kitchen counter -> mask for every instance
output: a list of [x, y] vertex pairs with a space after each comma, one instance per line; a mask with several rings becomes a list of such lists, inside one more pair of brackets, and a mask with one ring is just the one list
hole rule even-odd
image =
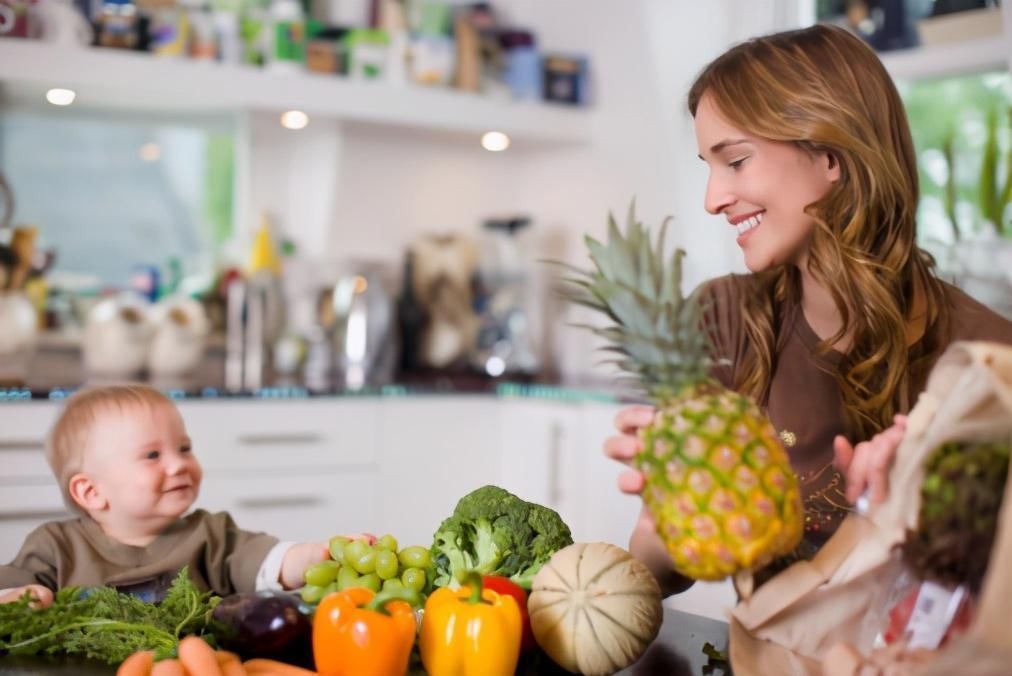
[[[224, 347], [212, 341], [205, 353], [204, 359], [192, 375], [182, 378], [140, 379], [177, 399], [231, 398], [262, 399], [294, 399], [314, 397], [341, 397], [467, 394], [538, 398], [560, 400], [614, 402], [629, 399], [629, 393], [618, 389], [613, 379], [594, 378], [580, 381], [562, 380], [549, 376], [524, 379], [489, 378], [479, 374], [436, 371], [398, 374], [392, 382], [359, 390], [341, 389], [331, 378], [313, 379], [300, 375], [286, 375], [265, 371], [262, 387], [243, 391], [231, 391], [225, 388]], [[30, 359], [23, 382], [0, 382], [0, 402], [64, 398], [81, 386], [102, 384], [103, 380], [90, 378], [84, 370], [79, 349], [75, 342], [48, 335]]]
[[[620, 676], [698, 676], [703, 673], [715, 676], [730, 676], [730, 670], [725, 663], [707, 670], [708, 659], [703, 652], [703, 645], [708, 641], [721, 650], [727, 647], [727, 624], [715, 620], [671, 609], [665, 607], [663, 623], [658, 637], [636, 664], [620, 672]], [[16, 657], [2, 657], [0, 661], [0, 674], [19, 674], [27, 676], [59, 675], [64, 676], [112, 676], [115, 672], [115, 668], [102, 664], [77, 661], [70, 663], [54, 663], [38, 658]], [[518, 671], [521, 676], [541, 676], [545, 671]], [[555, 667], [550, 673], [560, 675], [568, 673]]]

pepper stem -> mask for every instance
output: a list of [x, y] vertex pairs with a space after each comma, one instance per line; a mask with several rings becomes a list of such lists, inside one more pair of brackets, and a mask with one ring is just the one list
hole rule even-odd
[[363, 608], [386, 615], [390, 614], [386, 608], [386, 604], [391, 601], [397, 600], [404, 601], [415, 607], [421, 604], [421, 600], [417, 592], [408, 588], [393, 588], [383, 590], [377, 593]]
[[471, 594], [468, 601], [471, 604], [483, 603], [482, 595], [483, 589], [482, 575], [475, 570], [468, 570], [462, 576], [461, 583], [470, 588]]

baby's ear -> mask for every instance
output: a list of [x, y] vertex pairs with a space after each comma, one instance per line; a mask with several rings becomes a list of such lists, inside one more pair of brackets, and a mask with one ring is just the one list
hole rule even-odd
[[79, 473], [72, 476], [69, 481], [68, 490], [69, 494], [76, 504], [89, 513], [103, 509], [106, 505], [106, 501], [99, 493], [96, 486], [86, 474]]

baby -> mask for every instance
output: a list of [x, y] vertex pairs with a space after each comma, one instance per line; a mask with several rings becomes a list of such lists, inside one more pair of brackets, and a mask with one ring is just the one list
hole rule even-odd
[[75, 519], [45, 523], [30, 534], [11, 564], [0, 567], [0, 602], [11, 602], [31, 591], [37, 608], [52, 604], [53, 591], [68, 585], [109, 585], [151, 601], [159, 600], [183, 566], [188, 566], [190, 578], [199, 586], [220, 595], [263, 589], [291, 589], [302, 585], [305, 568], [328, 558], [325, 543], [282, 543], [270, 535], [240, 530], [226, 512], [188, 511], [197, 498], [203, 475], [177, 407], [157, 390], [141, 385], [119, 385], [88, 389], [71, 396], [52, 431], [46, 455], [68, 504], [84, 516]]

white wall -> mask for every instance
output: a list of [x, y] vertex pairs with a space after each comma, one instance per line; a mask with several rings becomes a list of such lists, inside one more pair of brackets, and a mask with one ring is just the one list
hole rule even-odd
[[[477, 232], [480, 222], [491, 215], [520, 212], [535, 218], [524, 245], [531, 258], [562, 258], [583, 262], [582, 233], [603, 234], [609, 209], [623, 220], [630, 198], [636, 197], [638, 215], [654, 225], [669, 214], [675, 217], [668, 241], [688, 250], [685, 284], [688, 289], [709, 277], [744, 268], [730, 229], [722, 219], [707, 215], [702, 206], [707, 172], [699, 159], [684, 96], [697, 71], [734, 41], [790, 24], [802, 3], [794, 0], [711, 0], [705, 3], [671, 0], [502, 0], [495, 5], [513, 25], [534, 27], [541, 47], [554, 52], [586, 54], [590, 57], [595, 98], [592, 142], [584, 146], [534, 150], [519, 144], [505, 153], [488, 153], [473, 143], [361, 125], [334, 126], [299, 136], [278, 137], [278, 131], [259, 130], [264, 139], [254, 151], [261, 176], [253, 181], [252, 203], [278, 214], [280, 224], [314, 256], [370, 258], [398, 262], [410, 238], [427, 231]], [[567, 374], [582, 374], [593, 369], [592, 343], [585, 334], [560, 328], [549, 336]], [[288, 173], [281, 180], [264, 179], [272, 167]]]

